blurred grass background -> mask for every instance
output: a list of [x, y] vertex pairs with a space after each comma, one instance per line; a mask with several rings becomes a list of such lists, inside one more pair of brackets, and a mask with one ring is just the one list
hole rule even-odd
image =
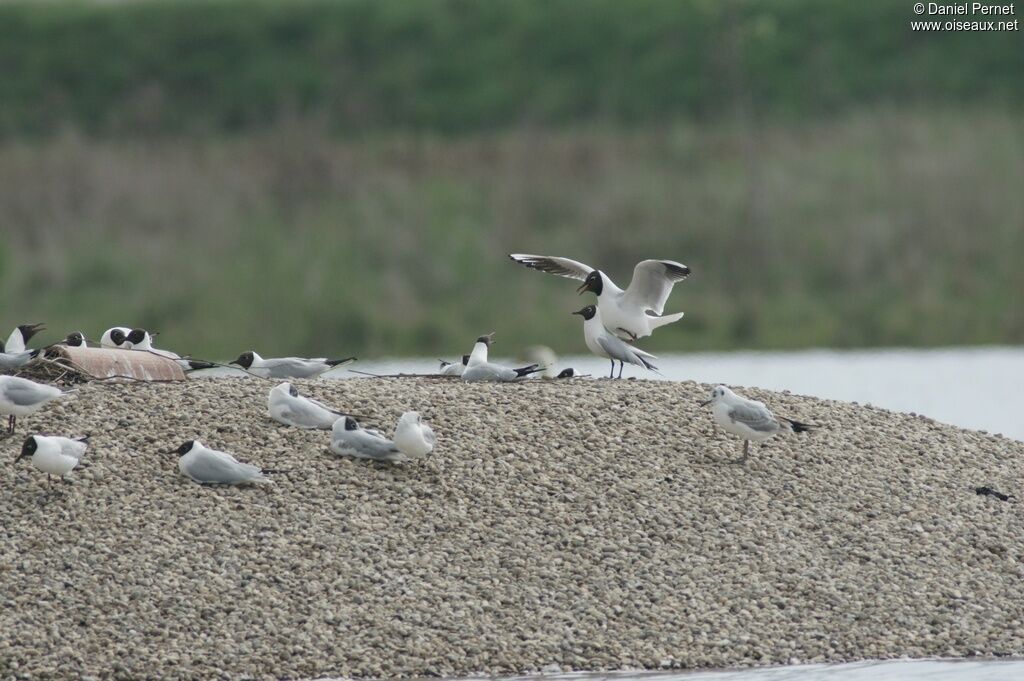
[[251, 2], [6, 2], [0, 6], [0, 267], [6, 324], [44, 320], [55, 336], [79, 329], [93, 337], [115, 323], [159, 329], [165, 346], [194, 355], [226, 358], [253, 347], [262, 353], [461, 354], [477, 334], [496, 329], [503, 353], [531, 343], [547, 343], [561, 352], [584, 352], [572, 282], [525, 270], [505, 258], [510, 251], [565, 255], [601, 267], [624, 286], [637, 259], [663, 256], [689, 264], [695, 274], [677, 286], [666, 310], [688, 314], [644, 343], [652, 351], [1024, 342], [1024, 195], [1024, 56], [1019, 33], [913, 33], [911, 5], [901, 0], [833, 3], [811, 0], [606, 0]]

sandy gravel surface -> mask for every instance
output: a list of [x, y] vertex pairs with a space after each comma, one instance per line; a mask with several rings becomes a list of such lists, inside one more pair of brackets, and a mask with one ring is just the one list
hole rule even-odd
[[[336, 457], [327, 452], [329, 433], [282, 427], [266, 417], [266, 394], [273, 383], [246, 378], [171, 384], [88, 384], [73, 399], [20, 421], [17, 437], [0, 442], [0, 677], [48, 678], [381, 677], [506, 673], [553, 668], [597, 669], [725, 666], [912, 655], [1024, 654], [1024, 526], [1021, 504], [975, 494], [976, 485], [1024, 495], [1024, 443], [871, 408], [754, 390], [744, 391], [782, 413], [823, 426], [813, 434], [780, 436], [754, 448], [746, 466], [728, 464], [740, 449], [697, 405], [709, 388], [691, 383], [585, 380], [493, 385], [422, 379], [373, 379], [296, 382], [306, 394], [369, 416], [389, 434], [402, 410], [417, 408], [438, 433], [437, 452], [426, 462], [392, 466]], [[193, 437], [277, 472], [272, 486], [237, 488], [202, 487], [182, 477], [170, 449]], [[46, 478], [26, 461], [12, 464], [26, 434], [93, 434], [88, 467], [70, 474], [71, 484], [47, 489]]]

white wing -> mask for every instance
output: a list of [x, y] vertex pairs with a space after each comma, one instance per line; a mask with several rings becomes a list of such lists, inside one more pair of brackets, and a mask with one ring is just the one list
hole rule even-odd
[[533, 269], [555, 275], [578, 280], [585, 280], [587, 276], [594, 269], [584, 264], [567, 258], [525, 254], [510, 254], [509, 257], [514, 261]]
[[684, 279], [690, 274], [690, 269], [681, 263], [665, 260], [645, 260], [636, 265], [632, 279], [622, 298], [631, 304], [659, 315], [663, 313], [666, 301], [675, 283]]

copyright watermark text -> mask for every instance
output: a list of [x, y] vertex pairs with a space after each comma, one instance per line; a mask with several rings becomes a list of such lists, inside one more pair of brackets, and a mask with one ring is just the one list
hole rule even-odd
[[1016, 16], [1015, 3], [1005, 4], [991, 4], [979, 2], [943, 3], [933, 2], [918, 2], [913, 5], [914, 15], [931, 17], [927, 19], [910, 20], [911, 30], [916, 31], [1019, 31], [1019, 20]]

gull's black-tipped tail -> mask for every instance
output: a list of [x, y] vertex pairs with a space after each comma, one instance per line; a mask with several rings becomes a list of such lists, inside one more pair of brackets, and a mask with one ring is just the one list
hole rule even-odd
[[201, 360], [187, 359], [190, 369], [190, 370], [194, 370], [214, 368], [217, 365], [213, 363]]
[[338, 359], [328, 359], [325, 363], [330, 366], [336, 366], [347, 363], [355, 361], [357, 358], [353, 356], [348, 358]]
[[794, 433], [798, 433], [807, 432], [814, 428], [819, 427], [813, 424], [807, 424], [783, 417], [781, 419], [789, 423]]
[[519, 368], [514, 370], [519, 378], [535, 373], [543, 371], [544, 369], [539, 367], [536, 363], [525, 367]]

